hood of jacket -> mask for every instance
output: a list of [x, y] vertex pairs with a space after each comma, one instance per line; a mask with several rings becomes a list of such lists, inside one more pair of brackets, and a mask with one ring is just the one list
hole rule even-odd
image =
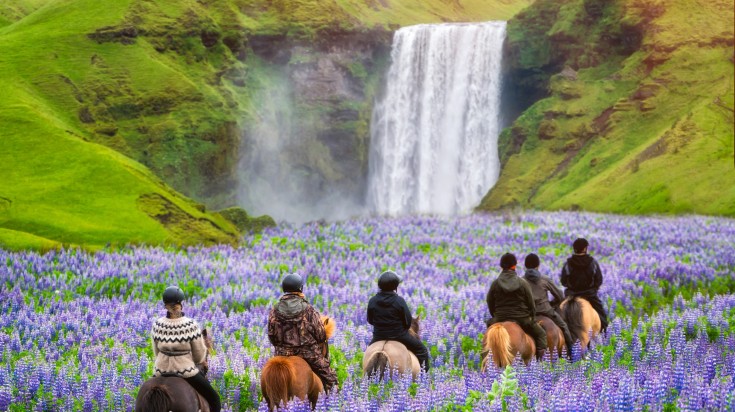
[[393, 306], [395, 300], [398, 295], [395, 291], [382, 291], [376, 294], [377, 299], [375, 301], [376, 304], [381, 307], [388, 307]]
[[302, 293], [287, 293], [281, 297], [279, 301], [276, 305], [276, 312], [285, 318], [294, 318], [300, 316], [302, 313], [309, 305]]
[[525, 272], [524, 277], [528, 280], [534, 282], [535, 282], [541, 278], [541, 273], [536, 269], [526, 269]]
[[568, 263], [572, 268], [581, 270], [589, 268], [590, 265], [593, 259], [590, 255], [586, 254], [580, 255], [575, 254], [567, 260]]
[[497, 285], [502, 291], [507, 293], [511, 292], [515, 292], [521, 288], [521, 279], [514, 270], [503, 270], [499, 276], [497, 280]]

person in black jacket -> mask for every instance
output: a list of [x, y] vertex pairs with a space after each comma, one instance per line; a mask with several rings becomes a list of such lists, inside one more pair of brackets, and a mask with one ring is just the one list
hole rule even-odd
[[[566, 343], [568, 356], [572, 354], [571, 349], [573, 345], [573, 341], [567, 325], [560, 315], [555, 311], [554, 307], [558, 307], [563, 300], [563, 296], [561, 291], [548, 276], [544, 276], [539, 272], [540, 260], [536, 254], [532, 253], [526, 256], [524, 263], [526, 270], [523, 278], [528, 282], [533, 295], [536, 308], [536, 315], [542, 315], [547, 317], [553, 321], [562, 331]], [[547, 297], [550, 292], [554, 299], [552, 304]]]
[[429, 352], [421, 340], [408, 333], [412, 322], [411, 313], [404, 299], [398, 295], [396, 291], [401, 279], [397, 274], [391, 271], [386, 271], [380, 275], [378, 280], [379, 292], [369, 300], [367, 311], [368, 322], [373, 326], [373, 337], [370, 345], [376, 341], [387, 340], [397, 341], [405, 345], [407, 349], [414, 353], [425, 372], [430, 368]]
[[573, 243], [574, 255], [568, 258], [561, 271], [561, 284], [566, 287], [565, 292], [565, 296], [581, 297], [588, 301], [591, 305], [598, 313], [600, 318], [602, 332], [606, 331], [608, 324], [607, 314], [598, 295], [598, 291], [603, 281], [602, 273], [600, 266], [596, 260], [587, 254], [588, 241], [583, 238], [578, 238]]
[[491, 285], [486, 298], [489, 311], [492, 317], [487, 323], [488, 327], [495, 323], [507, 321], [514, 321], [529, 335], [533, 338], [536, 346], [536, 358], [542, 358], [547, 347], [547, 337], [543, 328], [535, 320], [536, 311], [534, 298], [529, 284], [523, 279], [517, 276], [516, 271], [517, 259], [513, 254], [507, 253], [501, 257], [500, 264], [502, 271], [499, 276]]

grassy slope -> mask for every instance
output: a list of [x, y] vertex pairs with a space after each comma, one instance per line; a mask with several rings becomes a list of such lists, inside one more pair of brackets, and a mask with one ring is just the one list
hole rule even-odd
[[[21, 20], [0, 30], [0, 36], [4, 57], [0, 63], [0, 87], [4, 92], [0, 113], [2, 149], [0, 153], [0, 176], [4, 177], [0, 191], [0, 245], [11, 248], [34, 247], [46, 248], [62, 244], [81, 244], [92, 247], [133, 242], [187, 244], [205, 242], [235, 242], [235, 228], [219, 216], [202, 213], [194, 203], [171, 190], [141, 165], [110, 149], [88, 141], [89, 134], [81, 127], [75, 111], [78, 105], [71, 88], [60, 76], [65, 76], [75, 82], [91, 74], [90, 54], [114, 54], [109, 45], [99, 45], [86, 39], [84, 33], [117, 20], [125, 9], [125, 2], [106, 3], [103, 14], [97, 1], [49, 2]], [[159, 209], [170, 204], [174, 214], [182, 212], [182, 218], [165, 226], [149, 216], [166, 212]], [[140, 202], [144, 194], [156, 194], [167, 200]]]
[[[247, 72], [248, 66], [223, 44], [223, 38], [255, 34], [283, 33], [307, 39], [315, 37], [323, 29], [360, 30], [377, 26], [385, 28], [418, 23], [509, 18], [529, 4], [530, 0], [471, 1], [448, 3], [439, 0], [419, 1], [225, 0], [125, 0], [102, 2], [95, 0], [21, 0], [0, 4], [0, 87], [4, 94], [0, 110], [2, 148], [0, 155], [0, 246], [14, 248], [48, 248], [70, 243], [97, 247], [110, 243], [121, 244], [131, 242], [164, 243], [233, 242], [234, 228], [220, 216], [200, 212], [202, 208], [166, 186], [204, 197], [209, 196], [207, 174], [232, 167], [227, 157], [235, 143], [237, 123], [252, 110], [249, 87], [237, 86], [226, 76], [219, 82], [222, 71]], [[140, 32], [127, 46], [115, 40], [97, 43], [86, 36], [107, 25], [116, 28], [134, 25]], [[206, 29], [220, 36], [215, 46], [204, 47], [199, 34]], [[93, 121], [82, 122], [81, 112], [87, 112]], [[166, 199], [145, 197], [154, 193]], [[150, 215], [166, 221], [164, 226]]]
[[[682, 0], [658, 3], [660, 8], [651, 7], [658, 2], [619, 1], [594, 23], [590, 23], [581, 1], [565, 1], [555, 25], [544, 34], [552, 45], [517, 58], [527, 68], [553, 64], [555, 42], [572, 38], [571, 44], [584, 44], [588, 51], [566, 50], [558, 61], [580, 69], [577, 81], [553, 75], [550, 82], [551, 96], [538, 102], [523, 114], [501, 138], [501, 150], [505, 155], [505, 163], [499, 182], [484, 199], [480, 208], [486, 210], [515, 206], [555, 209], [579, 208], [598, 211], [629, 213], [697, 213], [735, 215], [735, 186], [733, 112], [733, 2]], [[629, 56], [599, 47], [600, 33], [614, 31], [609, 28], [621, 21], [626, 24], [623, 34], [638, 26], [643, 32], [641, 47]], [[530, 21], [531, 8], [511, 30], [524, 31], [518, 26]], [[516, 154], [512, 148], [514, 142], [524, 142]]]

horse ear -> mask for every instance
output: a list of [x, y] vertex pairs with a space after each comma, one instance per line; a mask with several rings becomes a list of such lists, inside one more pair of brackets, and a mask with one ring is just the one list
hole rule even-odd
[[419, 315], [417, 315], [415, 319], [417, 320], [415, 321], [420, 321], [421, 317], [420, 313]]
[[323, 323], [325, 326], [329, 323], [330, 319], [329, 317], [324, 317], [323, 322]]

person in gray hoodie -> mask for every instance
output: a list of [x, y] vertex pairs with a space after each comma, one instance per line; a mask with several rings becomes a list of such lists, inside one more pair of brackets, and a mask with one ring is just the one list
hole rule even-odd
[[[562, 331], [566, 343], [568, 356], [571, 356], [571, 349], [573, 345], [573, 341], [567, 325], [560, 315], [555, 310], [563, 300], [563, 295], [561, 291], [548, 276], [544, 276], [539, 272], [540, 260], [536, 254], [532, 253], [526, 256], [524, 263], [526, 270], [523, 278], [529, 283], [534, 299], [536, 307], [536, 315], [542, 315], [551, 319]], [[554, 299], [552, 304], [548, 298], [548, 293], [551, 293]]]
[[496, 280], [492, 282], [486, 298], [489, 311], [492, 317], [487, 323], [488, 327], [497, 322], [514, 321], [529, 335], [533, 338], [536, 346], [536, 358], [542, 358], [547, 346], [547, 337], [545, 331], [536, 321], [536, 309], [533, 295], [529, 284], [516, 274], [517, 259], [513, 254], [507, 253], [501, 257], [500, 264], [502, 271]]

